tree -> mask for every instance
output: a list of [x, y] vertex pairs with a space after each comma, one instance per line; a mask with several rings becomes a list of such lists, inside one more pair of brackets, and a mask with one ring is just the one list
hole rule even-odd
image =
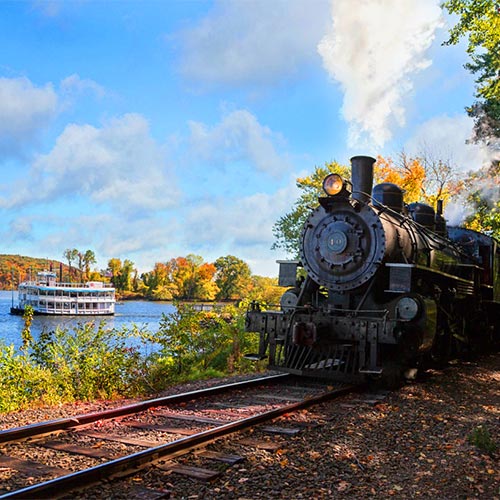
[[182, 282], [183, 298], [191, 300], [196, 298], [198, 275], [198, 269], [203, 263], [203, 257], [192, 254], [190, 254], [183, 260], [183, 266], [179, 268], [180, 274], [182, 277]]
[[108, 269], [112, 275], [112, 282], [118, 291], [130, 291], [132, 282], [132, 274], [134, 270], [134, 263], [126, 258], [122, 265], [121, 259], [113, 258], [108, 261]]
[[404, 190], [404, 199], [406, 203], [410, 203], [418, 201], [422, 201], [426, 174], [425, 170], [422, 164], [418, 159], [410, 158], [403, 152], [399, 156], [398, 161], [394, 162], [392, 158], [384, 158], [378, 155], [374, 170], [374, 175], [375, 183], [381, 183], [385, 182], [394, 183]]
[[240, 299], [245, 296], [251, 285], [251, 271], [248, 265], [242, 260], [232, 255], [228, 255], [217, 259], [214, 264], [216, 269], [215, 278], [215, 282], [218, 288], [217, 300], [229, 300]]
[[449, 32], [450, 36], [445, 45], [456, 45], [462, 37], [468, 36], [468, 46], [467, 51], [472, 61], [464, 66], [476, 76], [476, 92], [475, 96], [478, 100], [466, 109], [469, 115], [475, 119], [473, 142], [481, 141], [490, 144], [496, 139], [500, 139], [500, 2], [496, 0], [448, 0], [443, 3], [443, 7], [451, 14], [459, 15], [459, 21]]
[[404, 199], [405, 203], [423, 202], [435, 207], [438, 200], [443, 200], [445, 206], [451, 197], [459, 192], [463, 184], [452, 165], [451, 160], [444, 160], [437, 158], [428, 150], [424, 150], [418, 157], [410, 157], [403, 151], [399, 154], [396, 162], [389, 157], [386, 159], [378, 155], [374, 175], [376, 183], [389, 182], [396, 184], [404, 190]]
[[472, 209], [472, 214], [467, 217], [464, 225], [469, 228], [478, 231], [487, 233], [500, 240], [500, 203], [499, 199], [500, 187], [500, 162], [496, 162], [488, 168], [484, 168], [471, 174], [466, 182], [467, 201]]
[[215, 275], [217, 271], [216, 266], [212, 263], [204, 263], [197, 269], [197, 275], [196, 288], [195, 295], [197, 299], [202, 300], [214, 300], [216, 297], [219, 289], [215, 281]]
[[177, 290], [174, 285], [171, 278], [171, 266], [163, 263], [156, 263], [154, 269], [150, 272], [142, 274], [141, 278], [147, 290], [147, 296], [156, 300], [172, 300], [177, 294]]
[[[72, 270], [71, 264], [78, 256], [79, 253], [77, 249], [73, 248], [74, 249], [66, 249], [63, 254], [63, 257], [68, 261], [69, 273], [69, 280], [71, 283], [71, 268]], [[60, 278], [62, 279], [62, 275]]]
[[254, 275], [251, 277], [252, 283], [252, 287], [250, 293], [245, 298], [249, 301], [256, 301], [263, 305], [276, 308], [284, 291], [282, 287], [278, 286], [278, 279], [276, 278], [265, 277]]
[[111, 258], [108, 262], [108, 270], [111, 274], [111, 280], [114, 285], [117, 286], [117, 282], [119, 274], [121, 270], [122, 264], [121, 260], [117, 258]]
[[315, 167], [313, 173], [306, 177], [297, 179], [296, 184], [301, 192], [300, 196], [295, 202], [291, 211], [280, 217], [273, 227], [273, 234], [276, 239], [272, 246], [272, 249], [282, 249], [294, 257], [298, 257], [301, 233], [306, 220], [312, 208], [318, 207], [318, 196], [322, 196], [322, 183], [325, 177], [331, 173], [337, 173], [346, 179], [350, 179], [350, 169], [334, 161], [320, 167]]
[[87, 280], [89, 279], [90, 271], [90, 267], [91, 265], [96, 263], [96, 259], [95, 254], [91, 249], [85, 251], [83, 255], [83, 266], [85, 271], [85, 275]]

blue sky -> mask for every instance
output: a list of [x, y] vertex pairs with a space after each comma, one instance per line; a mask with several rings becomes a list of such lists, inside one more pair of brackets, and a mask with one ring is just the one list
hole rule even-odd
[[434, 0], [279, 0], [5, 1], [0, 2], [0, 212], [2, 221], [0, 253], [14, 253], [61, 260], [65, 248], [93, 249], [102, 269], [112, 257], [132, 260], [141, 272], [152, 269], [154, 263], [194, 252], [209, 262], [229, 253], [247, 261], [255, 274], [274, 276], [277, 272], [276, 260], [287, 256], [272, 250], [272, 224], [289, 209], [298, 195], [294, 180], [331, 159], [345, 164], [355, 154], [395, 156], [403, 149], [414, 155], [424, 149], [452, 162], [459, 172], [480, 168], [489, 152], [464, 144], [473, 126], [463, 110], [473, 100], [474, 82], [463, 66], [467, 59], [464, 45], [443, 47], [451, 23]]

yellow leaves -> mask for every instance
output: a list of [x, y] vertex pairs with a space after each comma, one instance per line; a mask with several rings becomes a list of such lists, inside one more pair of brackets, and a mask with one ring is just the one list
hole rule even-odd
[[396, 162], [389, 157], [385, 158], [378, 156], [374, 171], [375, 183], [387, 182], [396, 184], [404, 190], [404, 199], [405, 203], [423, 202], [435, 207], [438, 199], [442, 199], [446, 203], [452, 195], [457, 194], [463, 187], [463, 182], [457, 178], [449, 163], [445, 161], [434, 159], [431, 154], [424, 152], [422, 157], [409, 158], [403, 151]]
[[309, 451], [308, 454], [309, 455], [311, 459], [316, 460], [320, 459], [322, 456], [322, 454], [316, 451]]

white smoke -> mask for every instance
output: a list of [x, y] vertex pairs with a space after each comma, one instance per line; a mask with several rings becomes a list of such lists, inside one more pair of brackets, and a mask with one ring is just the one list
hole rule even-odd
[[332, 0], [332, 25], [330, 33], [325, 36], [318, 45], [318, 51], [322, 57], [324, 66], [332, 78], [339, 82], [344, 92], [342, 114], [349, 123], [349, 143], [351, 147], [370, 144], [380, 147], [392, 136], [391, 129], [396, 123], [402, 127], [405, 123], [405, 110], [402, 99], [413, 89], [411, 75], [429, 66], [431, 62], [423, 56], [432, 43], [436, 29], [443, 25], [438, 0], [345, 0]]
[[446, 205], [443, 215], [447, 222], [448, 226], [460, 226], [464, 223], [465, 219], [474, 213], [474, 208], [466, 202], [465, 196], [462, 195], [458, 198], [452, 199]]

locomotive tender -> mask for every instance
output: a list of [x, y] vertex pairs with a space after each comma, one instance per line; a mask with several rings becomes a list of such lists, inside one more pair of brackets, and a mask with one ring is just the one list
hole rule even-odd
[[393, 183], [382, 183], [372, 188], [374, 159], [365, 155], [351, 158], [352, 183], [344, 180], [337, 174], [329, 174], [322, 185], [326, 195], [319, 198], [319, 206], [310, 213], [303, 230], [300, 247], [300, 261], [280, 261], [279, 285], [290, 288], [282, 295], [279, 311], [262, 310], [257, 302], [251, 305], [246, 318], [246, 331], [260, 333], [258, 359], [269, 357], [269, 367], [290, 373], [350, 381], [359, 381], [369, 378], [381, 378], [392, 384], [430, 362], [440, 362], [483, 349], [491, 349], [498, 340], [500, 321], [500, 247], [495, 239], [471, 230], [447, 226], [439, 202], [437, 213], [430, 206], [419, 203], [404, 205], [403, 190]]

